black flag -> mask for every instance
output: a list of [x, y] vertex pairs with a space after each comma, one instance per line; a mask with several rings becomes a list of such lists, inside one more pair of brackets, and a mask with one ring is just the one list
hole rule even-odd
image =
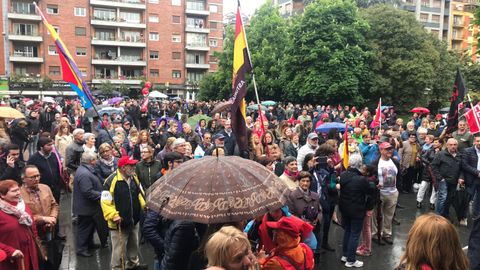
[[457, 68], [457, 72], [452, 95], [450, 99], [451, 104], [447, 120], [447, 128], [446, 132], [447, 134], [451, 133], [457, 129], [458, 119], [459, 115], [459, 111], [463, 106], [463, 102], [464, 98], [468, 91], [465, 85], [464, 80], [460, 72], [459, 68]]

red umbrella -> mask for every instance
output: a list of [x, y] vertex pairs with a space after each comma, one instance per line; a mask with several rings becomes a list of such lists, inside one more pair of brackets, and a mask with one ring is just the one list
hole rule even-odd
[[411, 112], [413, 113], [428, 114], [430, 113], [429, 109], [422, 107], [416, 107], [412, 109]]

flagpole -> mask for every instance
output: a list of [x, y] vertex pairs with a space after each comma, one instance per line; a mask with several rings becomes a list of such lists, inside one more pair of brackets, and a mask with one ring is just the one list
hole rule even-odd
[[239, 16], [243, 30], [242, 32], [244, 37], [244, 38], [246, 46], [248, 58], [251, 66], [252, 81], [253, 83], [255, 94], [256, 99], [259, 113], [259, 117], [261, 122], [261, 126], [262, 134], [264, 134], [264, 142], [266, 146], [266, 152], [268, 158], [269, 156], [269, 152], [267, 142], [266, 143], [265, 129], [263, 121], [263, 114], [261, 108], [261, 104], [259, 98], [257, 86], [255, 76], [253, 64], [251, 60], [250, 52], [248, 42], [244, 25], [240, 10], [241, 5], [240, 4], [240, 0], [237, 1], [238, 5]]

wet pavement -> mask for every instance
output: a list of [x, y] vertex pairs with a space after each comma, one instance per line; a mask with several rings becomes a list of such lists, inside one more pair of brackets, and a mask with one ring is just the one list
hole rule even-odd
[[[400, 223], [400, 225], [394, 225], [393, 229], [394, 233], [394, 244], [390, 245], [380, 246], [374, 243], [372, 244], [373, 252], [371, 257], [360, 257], [356, 258], [364, 261], [364, 266], [362, 269], [368, 270], [393, 269], [397, 266], [400, 258], [404, 251], [408, 232], [416, 217], [429, 211], [426, 205], [421, 209], [417, 209], [415, 205], [415, 196], [412, 194], [401, 194], [399, 200], [399, 202], [405, 209], [397, 209], [396, 218]], [[71, 221], [71, 214], [70, 208], [71, 194], [63, 197], [61, 203], [60, 225], [66, 230], [67, 238], [61, 269], [66, 270], [100, 270], [109, 269], [110, 255], [111, 252], [109, 248], [96, 250], [93, 257], [85, 258], [76, 256], [74, 243], [75, 227]], [[332, 225], [330, 231], [330, 244], [337, 250], [334, 252], [328, 252], [321, 257], [320, 262], [316, 262], [316, 269], [346, 269], [340, 261], [341, 253], [341, 245], [343, 234], [343, 230], [340, 226]], [[153, 269], [153, 261], [154, 255], [153, 248], [147, 244], [143, 244], [140, 248], [141, 252], [141, 261], [149, 265], [149, 269]], [[456, 224], [462, 245], [466, 246], [468, 242], [468, 238], [470, 229], [465, 227], [460, 227]], [[453, 208], [451, 209], [452, 217], [454, 214]]]

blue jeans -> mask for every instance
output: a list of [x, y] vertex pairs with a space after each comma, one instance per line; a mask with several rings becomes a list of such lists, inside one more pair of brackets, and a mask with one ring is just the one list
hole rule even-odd
[[444, 180], [443, 180], [438, 183], [438, 189], [436, 207], [436, 213], [448, 219], [449, 217], [449, 209], [454, 197], [456, 188], [456, 184], [449, 183]]
[[356, 252], [359, 240], [360, 234], [362, 230], [363, 226], [363, 218], [357, 219], [352, 218], [344, 216], [342, 216], [342, 223], [344, 227], [345, 231], [343, 241], [343, 256], [347, 256], [347, 262], [356, 262]]

